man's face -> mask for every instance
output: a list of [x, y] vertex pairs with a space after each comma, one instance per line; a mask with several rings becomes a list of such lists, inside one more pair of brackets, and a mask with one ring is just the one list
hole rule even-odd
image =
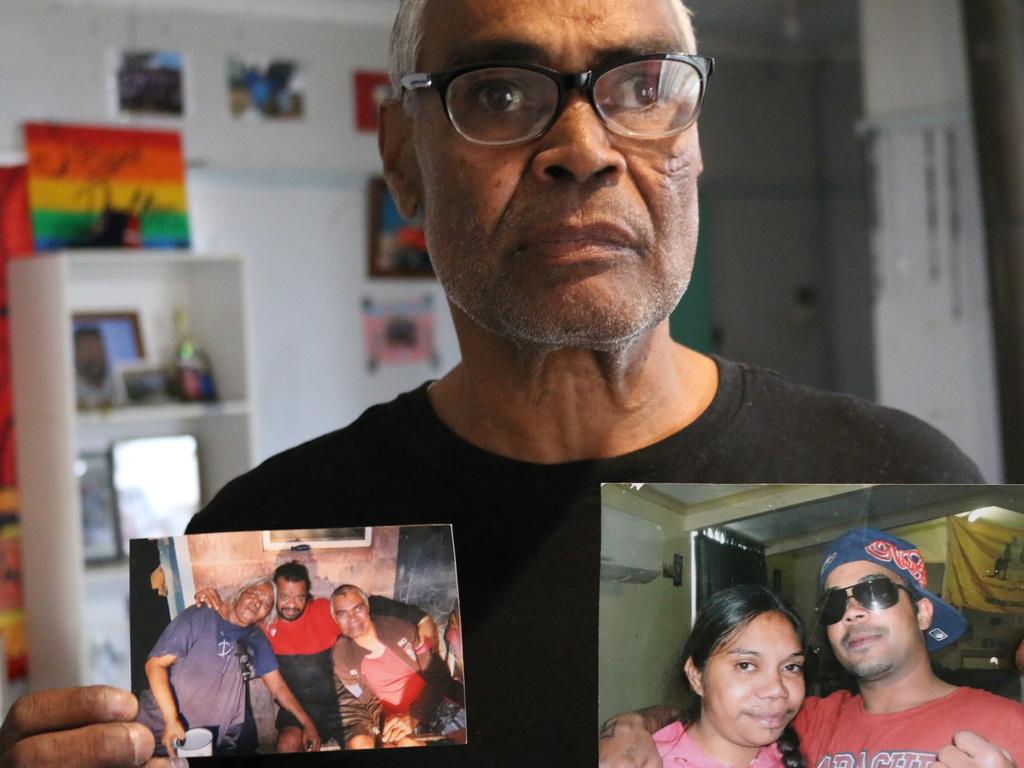
[[358, 593], [348, 593], [340, 596], [335, 596], [332, 600], [332, 611], [341, 633], [347, 637], [355, 639], [369, 633], [371, 625], [368, 605]]
[[98, 335], [82, 334], [76, 338], [74, 351], [76, 372], [89, 382], [97, 386], [101, 384], [106, 376], [107, 370], [106, 349], [102, 338]]
[[[827, 627], [827, 634], [836, 656], [842, 665], [860, 681], [874, 681], [898, 674], [920, 660], [919, 654], [927, 654], [922, 632], [931, 624], [931, 603], [926, 599], [919, 600], [917, 612], [905, 590], [899, 590], [899, 600], [893, 607], [869, 612], [850, 595], [843, 619]], [[901, 584], [899, 577], [879, 565], [865, 561], [856, 561], [839, 566], [829, 574], [824, 588], [846, 587], [873, 577], [883, 576]]]
[[274, 605], [273, 586], [267, 581], [243, 590], [236, 600], [234, 608], [234, 614], [241, 626], [248, 626], [258, 623], [267, 617]]
[[[459, 136], [447, 122], [438, 93], [424, 89], [408, 97], [413, 123], [393, 107], [414, 152], [398, 150], [403, 141], [384, 142], [385, 167], [405, 209], [419, 202], [423, 207], [429, 252], [450, 301], [479, 325], [522, 346], [615, 349], [666, 319], [684, 291], [691, 275], [698, 226], [696, 184], [702, 166], [695, 126], [676, 136], [654, 140], [621, 137], [607, 130], [583, 94], [574, 91], [560, 117], [544, 136], [522, 145], [498, 148], [475, 145]], [[630, 54], [687, 50], [678, 0], [434, 0], [426, 9], [420, 68], [428, 73], [457, 65], [501, 59], [535, 63], [566, 72], [580, 72]]]
[[293, 621], [299, 618], [304, 611], [308, 600], [308, 593], [305, 582], [296, 582], [287, 580], [280, 578], [276, 580], [277, 590], [277, 612], [284, 620]]

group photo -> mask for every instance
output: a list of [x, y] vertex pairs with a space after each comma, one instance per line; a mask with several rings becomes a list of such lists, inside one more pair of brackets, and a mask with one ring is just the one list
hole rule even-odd
[[138, 721], [153, 730], [158, 752], [171, 756], [237, 755], [457, 744], [466, 742], [465, 696], [459, 595], [450, 525], [421, 525], [208, 534], [130, 542], [132, 688], [139, 701]]

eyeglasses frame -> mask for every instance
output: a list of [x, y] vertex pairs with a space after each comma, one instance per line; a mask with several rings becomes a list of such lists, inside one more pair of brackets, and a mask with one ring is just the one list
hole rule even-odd
[[[546, 134], [562, 114], [568, 101], [570, 91], [582, 90], [602, 123], [614, 133], [635, 138], [657, 139], [681, 133], [696, 121], [702, 109], [708, 80], [714, 71], [715, 58], [682, 53], [641, 54], [617, 59], [600, 67], [577, 73], [566, 73], [539, 65], [518, 61], [490, 61], [477, 63], [431, 73], [409, 73], [400, 78], [403, 93], [428, 88], [438, 92], [446, 118], [453, 129], [461, 136], [472, 143], [485, 146], [511, 146], [530, 142]], [[558, 89], [558, 100], [552, 116], [541, 129], [529, 137], [508, 142], [484, 142], [466, 136], [455, 123], [448, 105], [447, 94], [451, 82], [461, 75], [487, 68], [515, 68], [539, 73], [554, 81]], [[650, 134], [625, 131], [611, 124], [598, 107], [594, 95], [594, 86], [599, 79], [613, 69], [636, 62], [668, 60], [682, 62], [694, 67], [700, 76], [700, 92], [693, 116], [684, 126], [656, 134]]]

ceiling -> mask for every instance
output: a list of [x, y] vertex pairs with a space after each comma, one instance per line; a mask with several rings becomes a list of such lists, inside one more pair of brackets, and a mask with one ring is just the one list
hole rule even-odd
[[976, 517], [997, 524], [1024, 530], [1024, 486], [939, 486], [789, 485], [705, 485], [645, 484], [630, 491], [659, 506], [680, 515], [687, 530], [696, 530], [712, 525], [719, 525], [765, 544], [767, 554], [771, 555], [823, 544], [853, 526], [866, 525], [886, 529], [951, 515], [975, 512]]

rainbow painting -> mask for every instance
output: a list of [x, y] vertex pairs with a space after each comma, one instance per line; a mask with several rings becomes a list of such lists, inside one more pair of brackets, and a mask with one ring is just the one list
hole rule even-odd
[[178, 132], [48, 123], [25, 123], [28, 164], [28, 189], [35, 250], [89, 247], [188, 248], [189, 236], [183, 153]]

